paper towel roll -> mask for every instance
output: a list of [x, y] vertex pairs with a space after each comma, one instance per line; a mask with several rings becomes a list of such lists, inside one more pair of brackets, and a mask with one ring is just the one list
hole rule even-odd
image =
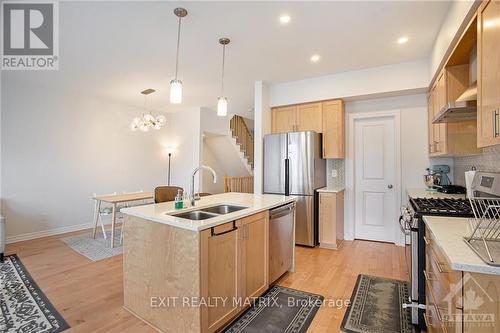
[[465, 174], [465, 183], [467, 195], [467, 198], [469, 198], [473, 197], [472, 189], [471, 188], [474, 177], [476, 173], [476, 171], [474, 170], [472, 171], [466, 171]]

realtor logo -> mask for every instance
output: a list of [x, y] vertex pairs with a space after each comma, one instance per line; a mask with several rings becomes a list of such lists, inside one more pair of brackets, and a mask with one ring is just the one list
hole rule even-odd
[[45, 2], [3, 1], [2, 4], [2, 69], [7, 70], [54, 70], [58, 69], [58, 2]]

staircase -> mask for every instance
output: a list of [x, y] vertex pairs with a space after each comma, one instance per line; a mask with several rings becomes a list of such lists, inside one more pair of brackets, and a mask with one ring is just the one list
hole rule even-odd
[[235, 115], [230, 119], [230, 130], [232, 138], [235, 139], [236, 142], [251, 168], [252, 171], [254, 167], [254, 139], [252, 134], [248, 128], [244, 120], [241, 116]]

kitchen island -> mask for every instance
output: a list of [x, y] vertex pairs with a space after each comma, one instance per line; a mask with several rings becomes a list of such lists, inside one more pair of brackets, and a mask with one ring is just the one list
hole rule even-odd
[[[280, 261], [286, 263], [285, 270], [293, 270], [294, 237], [295, 213], [291, 222], [291, 237], [284, 242], [276, 232], [269, 240], [269, 210], [294, 203], [295, 197], [264, 194], [226, 193], [201, 198], [194, 207], [176, 210], [171, 202], [121, 209], [125, 215], [123, 267], [124, 271], [124, 308], [161, 332], [213, 332], [225, 326], [250, 305], [255, 298], [263, 294], [272, 282], [269, 278], [270, 270], [276, 271], [276, 267], [269, 267], [270, 263], [277, 266], [279, 261], [270, 257], [270, 247], [277, 243], [279, 249], [287, 248], [292, 258]], [[225, 210], [215, 206], [225, 206]], [[181, 214], [185, 217], [174, 216]]]

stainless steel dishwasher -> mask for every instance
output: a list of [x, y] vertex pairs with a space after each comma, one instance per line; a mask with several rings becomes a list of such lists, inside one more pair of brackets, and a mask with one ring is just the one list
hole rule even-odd
[[295, 242], [294, 237], [295, 205], [295, 203], [291, 203], [270, 210], [269, 233], [269, 283], [273, 283], [293, 266], [293, 254]]

